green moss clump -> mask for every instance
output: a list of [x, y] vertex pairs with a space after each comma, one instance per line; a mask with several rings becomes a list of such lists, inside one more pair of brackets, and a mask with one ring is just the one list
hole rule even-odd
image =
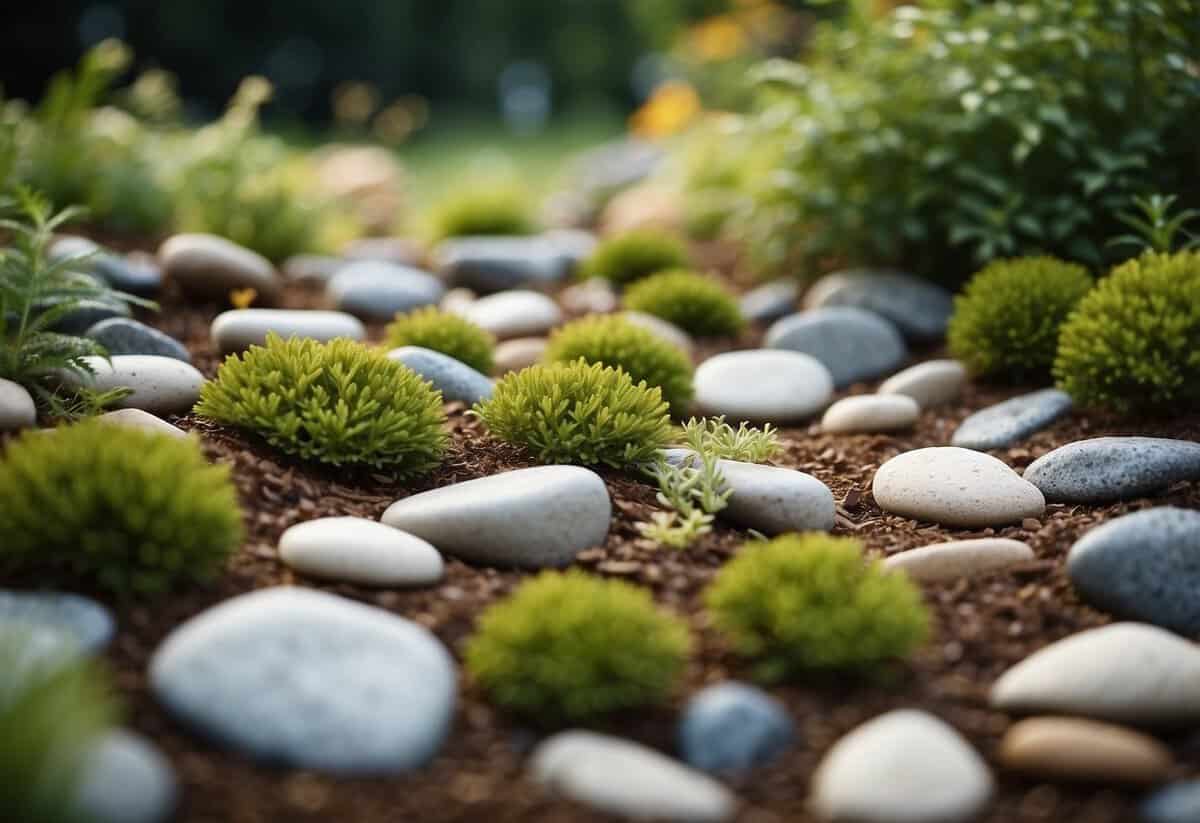
[[1084, 267], [1049, 257], [1031, 257], [993, 262], [975, 275], [955, 301], [954, 312], [948, 327], [948, 345], [952, 354], [964, 363], [973, 374], [1018, 382], [1047, 377], [1054, 360], [1060, 327], [1070, 313], [1093, 285], [1094, 280]]
[[485, 375], [491, 372], [496, 341], [492, 335], [474, 323], [462, 317], [430, 306], [404, 314], [398, 314], [386, 330], [387, 348], [396, 348], [404, 346], [418, 346], [440, 352], [456, 359]]
[[501, 186], [496, 188], [460, 191], [441, 202], [434, 210], [430, 218], [431, 230], [436, 241], [454, 237], [490, 235], [525, 235], [535, 233], [537, 226], [528, 196], [514, 188]]
[[28, 570], [99, 586], [118, 593], [156, 593], [180, 583], [212, 578], [241, 541], [241, 519], [227, 466], [208, 464], [195, 440], [174, 438], [93, 420], [48, 432], [28, 432], [8, 446], [0, 465], [0, 568], [11, 572]]
[[685, 246], [677, 239], [669, 235], [647, 230], [634, 230], [607, 239], [601, 242], [580, 268], [581, 278], [600, 277], [622, 286], [631, 284], [657, 272], [689, 265], [689, 257]]
[[644, 312], [664, 319], [692, 334], [700, 336], [715, 336], [736, 335], [747, 325], [736, 299], [712, 279], [686, 269], [677, 269], [658, 273], [630, 287], [624, 295], [624, 304], [627, 309]]
[[1172, 254], [1149, 253], [1118, 267], [1079, 303], [1078, 307], [1062, 326], [1053, 373], [1060, 387], [1081, 405], [1111, 408], [1119, 412], [1183, 413], [1200, 408], [1200, 249]]
[[264, 346], [252, 346], [242, 356], [230, 355], [219, 368], [216, 378], [204, 384], [195, 413], [218, 422], [253, 430], [283, 452], [334, 465], [359, 464], [387, 469], [401, 476], [413, 476], [437, 466], [447, 443], [441, 394], [412, 370], [357, 342], [339, 338], [327, 343], [298, 338], [283, 339], [271, 333]]
[[552, 723], [580, 721], [614, 711], [660, 703], [668, 696], [685, 666], [690, 645], [687, 627], [679, 618], [659, 612], [647, 592], [624, 582], [592, 577], [576, 570], [564, 573], [546, 572], [523, 584], [511, 597], [486, 610], [466, 649], [466, 668], [496, 704], [510, 711]]
[[864, 559], [859, 541], [815, 534], [785, 535], [764, 544], [749, 544], [720, 571], [705, 596], [715, 624], [740, 654], [757, 661], [756, 674], [764, 680], [773, 681], [817, 670], [868, 670], [887, 661], [906, 656], [927, 639], [930, 621], [919, 591], [904, 574], [887, 572], [879, 562]]
[[647, 385], [659, 387], [673, 414], [679, 416], [686, 412], [693, 395], [691, 363], [685, 354], [652, 333], [617, 316], [596, 315], [582, 318], [565, 325], [552, 334], [544, 358], [545, 362], [572, 362], [581, 358], [589, 363], [598, 363], [623, 369], [634, 381], [645, 381]]
[[658, 387], [648, 387], [645, 382], [634, 383], [628, 374], [619, 369], [577, 360], [571, 363], [538, 364], [508, 375], [497, 382], [492, 398], [476, 406], [475, 411], [485, 421], [493, 435], [505, 441], [521, 445], [545, 463], [603, 464], [620, 468], [652, 462], [658, 449], [668, 445], [673, 434], [667, 405]]

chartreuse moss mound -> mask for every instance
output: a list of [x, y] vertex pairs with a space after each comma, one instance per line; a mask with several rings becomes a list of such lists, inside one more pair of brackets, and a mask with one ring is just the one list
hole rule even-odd
[[493, 358], [496, 341], [492, 335], [466, 318], [430, 306], [404, 314], [398, 314], [386, 330], [386, 345], [391, 349], [407, 346], [416, 346], [440, 352], [456, 359], [485, 375], [490, 373], [493, 366]]
[[676, 269], [655, 274], [630, 287], [626, 292], [623, 301], [626, 308], [657, 316], [696, 336], [718, 336], [735, 335], [745, 327], [746, 323], [736, 299], [713, 279], [685, 269]]
[[657, 272], [689, 265], [689, 256], [683, 243], [671, 235], [649, 230], [634, 230], [603, 240], [580, 268], [580, 275], [585, 278], [592, 277], [604, 278], [620, 286], [628, 285]]
[[431, 230], [435, 240], [466, 236], [497, 235], [526, 235], [537, 230], [531, 201], [525, 193], [512, 186], [497, 185], [485, 188], [467, 189], [452, 194], [438, 204], [430, 216]]

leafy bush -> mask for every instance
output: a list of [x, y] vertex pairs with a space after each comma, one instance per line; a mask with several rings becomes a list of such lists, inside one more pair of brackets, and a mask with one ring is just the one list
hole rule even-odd
[[430, 218], [432, 232], [436, 241], [452, 237], [490, 235], [526, 235], [536, 231], [536, 223], [528, 197], [516, 188], [499, 185], [494, 187], [461, 191], [447, 198], [435, 208]]
[[926, 640], [930, 622], [919, 591], [903, 574], [887, 572], [878, 561], [864, 559], [859, 541], [820, 534], [794, 535], [785, 535], [764, 544], [748, 544], [718, 574], [705, 596], [715, 624], [740, 654], [757, 661], [756, 674], [766, 680], [777, 680], [815, 670], [868, 670], [884, 662], [907, 655]]
[[687, 266], [689, 262], [688, 254], [683, 244], [672, 236], [648, 230], [637, 230], [628, 232], [603, 240], [580, 267], [580, 275], [585, 278], [590, 277], [604, 278], [618, 285], [627, 285], [660, 271]]
[[0, 794], [0, 819], [25, 823], [65, 823], [78, 819], [79, 811], [75, 805], [76, 789], [83, 765], [94, 743], [115, 717], [115, 705], [107, 679], [95, 663], [79, 658], [66, 659], [45, 649], [39, 637], [9, 628], [0, 631], [0, 771], [6, 788]]
[[251, 346], [242, 356], [230, 355], [220, 367], [215, 378], [204, 385], [194, 412], [219, 422], [252, 430], [286, 453], [331, 464], [363, 464], [390, 470], [401, 476], [417, 475], [439, 464], [447, 439], [440, 392], [410, 369], [378, 352], [346, 338], [323, 343], [307, 338], [282, 338], [270, 333], [264, 346]]
[[1093, 278], [1082, 266], [1047, 257], [995, 261], [972, 278], [961, 295], [955, 297], [955, 308], [947, 331], [949, 351], [977, 375], [1007, 378], [1018, 382], [1047, 376], [1053, 363], [1061, 324], [1093, 285]]
[[701, 336], [735, 335], [746, 326], [736, 299], [716, 282], [695, 272], [680, 269], [657, 273], [631, 286], [624, 295], [624, 304], [626, 308], [658, 316], [693, 334]]
[[622, 369], [635, 381], [645, 381], [647, 385], [659, 387], [672, 412], [680, 415], [688, 408], [693, 394], [692, 379], [692, 366], [688, 358], [676, 347], [660, 339], [652, 333], [617, 316], [597, 316], [583, 318], [567, 324], [552, 334], [544, 356], [545, 362], [572, 362], [581, 358], [588, 363], [598, 363]]
[[685, 623], [658, 610], [647, 592], [627, 583], [591, 577], [577, 570], [564, 573], [546, 572], [523, 584], [511, 597], [487, 609], [466, 649], [466, 668], [497, 704], [508, 710], [550, 722], [576, 722], [614, 711], [659, 703], [668, 696], [686, 664], [690, 643]]
[[458, 315], [442, 311], [432, 306], [415, 310], [406, 314], [398, 314], [386, 330], [387, 347], [418, 346], [440, 352], [456, 359], [484, 374], [489, 374], [493, 366], [495, 339], [492, 335], [474, 323]]
[[1123, 413], [1142, 411], [1182, 414], [1200, 407], [1200, 249], [1169, 254], [1148, 253], [1118, 267], [1081, 301], [1062, 327], [1053, 371], [1059, 385], [1081, 405], [1108, 407]]
[[671, 430], [668, 408], [659, 388], [635, 382], [623, 370], [577, 361], [565, 364], [534, 365], [498, 380], [492, 398], [476, 407], [476, 411], [497, 438], [523, 446], [545, 463], [605, 464], [619, 468], [653, 461], [656, 451], [670, 442]]
[[994, 259], [1037, 251], [1098, 266], [1117, 252], [1104, 244], [1119, 228], [1116, 217], [1135, 194], [1157, 191], [1178, 192], [1183, 206], [1200, 206], [1200, 183], [1193, 172], [1200, 160], [1194, 125], [1200, 117], [1200, 85], [1193, 74], [1198, 8], [1195, 0], [1147, 3], [1088, 0], [1021, 0], [999, 3], [946, 1], [902, 6], [888, 15], [840, 29], [825, 25], [816, 37], [808, 65], [771, 60], [757, 72], [768, 85], [761, 113], [748, 124], [759, 134], [753, 154], [777, 157], [774, 167], [753, 182], [754, 207], [743, 226], [762, 266], [788, 273], [831, 256], [844, 263], [896, 263], [950, 282]]
[[227, 467], [208, 465], [197, 442], [95, 421], [89, 421], [47, 432], [29, 432], [10, 444], [0, 465], [0, 531], [6, 538], [0, 553], [0, 569], [28, 570], [98, 585], [117, 593], [157, 593], [180, 583], [211, 578], [240, 543], [240, 514]]

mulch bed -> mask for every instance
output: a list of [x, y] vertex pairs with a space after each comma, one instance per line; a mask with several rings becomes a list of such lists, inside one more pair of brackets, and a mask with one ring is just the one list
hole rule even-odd
[[[450, 405], [453, 444], [443, 467], [416, 482], [398, 483], [385, 474], [328, 469], [288, 459], [253, 437], [188, 416], [172, 422], [202, 434], [209, 457], [232, 465], [246, 524], [246, 541], [219, 582], [137, 604], [113, 603], [121, 627], [108, 655], [128, 707], [128, 723], [163, 747], [178, 772], [182, 790], [177, 820], [192, 823], [439, 821], [597, 821], [610, 819], [546, 793], [524, 776], [523, 757], [545, 730], [531, 729], [496, 711], [465, 677], [452, 734], [432, 764], [416, 774], [382, 779], [349, 779], [259, 765], [200, 740], [171, 719], [148, 692], [146, 670], [154, 649], [172, 628], [218, 602], [256, 588], [294, 584], [320, 588], [394, 612], [430, 628], [457, 656], [481, 611], [511, 591], [526, 574], [471, 566], [447, 558], [445, 579], [437, 586], [409, 591], [326, 584], [298, 577], [277, 561], [275, 545], [285, 527], [317, 516], [354, 515], [375, 518], [393, 501], [412, 493], [535, 464], [518, 449], [495, 441], [460, 405]], [[812, 820], [804, 808], [810, 777], [823, 752], [844, 733], [879, 713], [904, 706], [926, 709], [953, 724], [993, 763], [999, 739], [1012, 721], [987, 707], [987, 689], [1005, 669], [1052, 641], [1111, 619], [1077, 601], [1063, 570], [1064, 555], [1076, 538], [1102, 521], [1140, 508], [1169, 504], [1200, 509], [1200, 488], [1182, 483], [1157, 497], [1103, 507], [1051, 505], [1042, 519], [999, 530], [948, 529], [885, 514], [873, 501], [869, 484], [878, 465], [904, 450], [945, 443], [965, 415], [1034, 387], [971, 387], [957, 403], [924, 413], [914, 431], [894, 436], [826, 436], [813, 427], [783, 429], [784, 452], [774, 463], [805, 471], [826, 482], [841, 505], [835, 534], [857, 536], [873, 553], [890, 554], [937, 541], [996, 535], [1027, 541], [1037, 559], [1008, 573], [925, 588], [936, 624], [932, 641], [909, 662], [872, 681], [813, 678], [770, 690], [785, 703], [798, 726], [799, 744], [775, 762], [731, 783], [746, 803], [742, 823]], [[730, 654], [708, 625], [701, 605], [704, 587], [744, 540], [737, 531], [721, 526], [687, 550], [657, 549], [639, 537], [634, 525], [655, 509], [654, 489], [630, 475], [602, 470], [615, 507], [606, 544], [583, 552], [577, 563], [590, 572], [627, 579], [649, 589], [661, 604], [688, 618], [697, 643], [684, 688], [669, 707], [615, 718], [599, 728], [673, 753], [674, 724], [685, 698], [704, 685], [731, 677], [748, 678], [748, 666]], [[992, 823], [1039, 822], [1115, 823], [1132, 820], [1137, 795], [1106, 787], [1045, 784], [997, 771], [1001, 789], [984, 819]], [[1017, 447], [993, 453], [1019, 470], [1057, 445], [1107, 434], [1141, 434], [1200, 439], [1200, 415], [1166, 420], [1127, 420], [1077, 412]], [[218, 361], [208, 340], [208, 324], [220, 307], [188, 305], [168, 291], [161, 314], [146, 319], [187, 343], [199, 368], [211, 376]], [[1200, 735], [1171, 739], [1183, 777], [1200, 766]], [[291, 307], [316, 307], [319, 294], [291, 285], [283, 301]], [[762, 328], [702, 352], [751, 347], [761, 338]], [[863, 384], [848, 393], [870, 391], [874, 384]]]

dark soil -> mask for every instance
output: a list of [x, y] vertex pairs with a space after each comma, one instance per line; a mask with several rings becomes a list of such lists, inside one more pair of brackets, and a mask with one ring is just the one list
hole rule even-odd
[[[321, 588], [395, 612], [429, 627], [457, 656], [481, 611], [511, 591], [526, 575], [513, 571], [472, 567], [448, 558], [445, 579], [435, 587], [409, 591], [329, 585], [297, 577], [277, 560], [275, 545], [282, 530], [295, 523], [330, 514], [376, 517], [394, 500], [420, 491], [533, 464], [520, 450], [493, 440], [461, 406], [450, 406], [453, 445], [444, 466], [419, 482], [400, 484], [383, 474], [326, 469], [286, 458], [247, 435], [187, 416], [173, 422], [201, 433], [210, 456], [233, 466], [246, 524], [246, 541], [217, 584], [135, 604], [114, 603], [121, 629], [109, 653], [132, 726], [162, 745], [177, 771], [183, 788], [177, 820], [193, 823], [440, 821], [596, 821], [609, 819], [547, 794], [524, 776], [523, 757], [541, 734], [496, 711], [464, 676], [454, 729], [438, 757], [420, 773], [384, 779], [351, 780], [259, 765], [208, 744], [175, 723], [150, 695], [145, 675], [149, 658], [162, 638], [180, 623], [226, 598], [257, 588], [295, 584]], [[1050, 505], [1043, 519], [1000, 530], [953, 530], [882, 513], [871, 497], [870, 482], [879, 464], [904, 450], [947, 443], [957, 423], [969, 413], [1034, 387], [988, 388], [974, 385], [957, 404], [924, 413], [915, 431], [895, 436], [827, 436], [810, 427], [783, 430], [784, 453], [774, 463], [809, 472], [830, 486], [841, 505], [836, 533], [858, 537], [872, 553], [890, 554], [937, 541], [1000, 534], [1029, 542], [1038, 559], [1007, 574], [928, 587], [925, 594], [935, 617], [935, 636], [925, 649], [878, 681], [809, 679], [771, 689], [797, 721], [800, 742], [778, 761], [730, 784], [746, 802], [742, 823], [810, 821], [804, 807], [810, 776], [823, 753], [840, 735], [884, 711], [905, 706], [926, 709], [957, 727], [993, 764], [998, 741], [1012, 720], [987, 706], [987, 689], [1008, 667], [1060, 637], [1110, 621], [1110, 617], [1080, 604], [1063, 572], [1063, 556], [1076, 538], [1104, 519], [1164, 503], [1200, 509], [1200, 488], [1182, 483], [1157, 497], [1104, 507]], [[738, 549], [743, 535], [722, 525], [688, 550], [656, 549], [638, 536], [635, 525], [655, 508], [653, 488], [619, 472], [602, 472], [615, 504], [607, 543], [583, 552], [578, 564], [594, 573], [619, 577], [649, 588], [662, 605], [688, 618], [698, 643], [684, 685], [670, 706], [614, 718], [601, 728], [673, 753], [673, 727], [685, 698], [704, 685], [731, 677], [748, 678], [748, 667], [729, 652], [707, 625], [700, 595], [712, 576]], [[1001, 787], [984, 820], [991, 822], [1117, 823], [1133, 820], [1137, 795], [1115, 788], [1050, 784], [1006, 775], [997, 768]], [[1170, 420], [1124, 420], [1077, 412], [1021, 445], [994, 453], [1019, 470], [1050, 449], [1080, 438], [1109, 434], [1143, 434], [1200, 439], [1200, 415]], [[208, 341], [208, 324], [219, 307], [188, 306], [168, 292], [161, 314], [149, 320], [189, 344], [199, 367], [211, 376], [218, 362]], [[1180, 777], [1200, 766], [1200, 736], [1168, 740], [1178, 755]], [[317, 306], [317, 294], [292, 286], [285, 296], [286, 305]], [[733, 347], [754, 346], [761, 328], [736, 341]]]

